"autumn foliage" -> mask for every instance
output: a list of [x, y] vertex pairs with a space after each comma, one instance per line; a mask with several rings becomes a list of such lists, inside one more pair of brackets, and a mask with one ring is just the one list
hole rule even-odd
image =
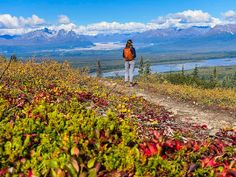
[[[83, 71], [71, 68], [68, 63], [60, 64], [54, 61], [44, 61], [40, 63], [30, 61], [25, 63], [13, 62], [0, 81], [0, 176], [30, 176], [53, 176], [60, 177], [69, 176], [74, 177], [78, 176], [83, 177], [109, 176], [114, 177], [137, 176], [206, 176], [233, 177], [236, 173], [236, 130], [220, 130], [215, 136], [209, 137], [206, 125], [192, 125], [188, 123], [180, 122], [161, 106], [156, 106], [149, 103], [141, 97], [124, 95], [120, 92], [109, 89], [103, 85], [100, 79], [90, 77]], [[2, 63], [0, 69], [3, 70], [7, 63]]]

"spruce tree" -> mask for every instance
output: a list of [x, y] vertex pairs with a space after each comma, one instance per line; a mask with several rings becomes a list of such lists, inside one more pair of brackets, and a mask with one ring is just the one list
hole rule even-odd
[[235, 72], [233, 77], [233, 81], [235, 81], [236, 83], [236, 72]]
[[151, 70], [150, 66], [151, 66], [149, 62], [146, 62], [144, 70], [144, 75], [148, 75], [151, 74]]
[[97, 64], [96, 73], [97, 77], [101, 77], [102, 76], [102, 72], [101, 63], [99, 59], [97, 62]]
[[194, 79], [198, 79], [199, 77], [199, 73], [197, 65], [196, 65], [194, 69], [192, 74]]
[[182, 70], [181, 73], [183, 77], [184, 75], [184, 65], [182, 65]]
[[215, 66], [214, 68], [213, 75], [215, 82], [217, 79], [217, 71]]
[[232, 78], [232, 82], [234, 83], [232, 83], [233, 87], [236, 87], [236, 72], [235, 72]]
[[226, 77], [225, 77], [222, 82], [222, 87], [227, 87], [227, 84]]
[[17, 58], [15, 54], [14, 54], [9, 58], [14, 62], [18, 61], [17, 60]]
[[138, 69], [139, 75], [143, 75], [144, 73], [144, 64], [143, 57], [141, 56], [139, 64], [139, 71]]

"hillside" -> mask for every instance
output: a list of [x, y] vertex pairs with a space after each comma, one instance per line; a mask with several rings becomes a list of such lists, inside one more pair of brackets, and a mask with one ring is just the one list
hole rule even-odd
[[214, 135], [209, 135], [209, 131], [206, 125], [187, 122], [181, 119], [161, 105], [152, 103], [134, 93], [128, 95], [121, 89], [129, 89], [129, 87], [118, 88], [106, 79], [95, 78], [88, 76], [86, 72], [71, 68], [67, 62], [60, 64], [54, 61], [44, 61], [40, 63], [29, 61], [24, 63], [20, 62], [13, 62], [8, 66], [9, 62], [1, 62], [1, 71], [7, 69], [0, 79], [0, 176], [44, 176], [97, 177], [152, 176], [234, 176], [236, 172], [236, 157], [235, 153], [236, 143], [236, 132], [232, 128], [218, 130]]
[[235, 120], [236, 116], [236, 105], [235, 98], [236, 100], [235, 90], [227, 89], [206, 89], [206, 90], [194, 88], [190, 86], [183, 86], [185, 85], [178, 86], [168, 83], [163, 84], [155, 82], [149, 77], [146, 82], [141, 79], [139, 79], [135, 87], [129, 89], [124, 86], [120, 80], [108, 80], [107, 82], [101, 81], [109, 87], [118, 90], [124, 94], [130, 95], [135, 94], [143, 98], [149, 102], [155, 105], [161, 106], [172, 113], [176, 117], [178, 117], [178, 121], [186, 122], [196, 124], [207, 125], [210, 134], [214, 135], [218, 130], [223, 128], [236, 129], [236, 124]]
[[[199, 75], [200, 77], [210, 79], [210, 76], [213, 75], [214, 71], [215, 68], [216, 72], [217, 79], [222, 80], [226, 77], [233, 76], [235, 75], [236, 69], [236, 65], [234, 66], [226, 66], [210, 67], [204, 67], [198, 68], [199, 70]], [[187, 74], [190, 74], [194, 71], [192, 70], [188, 70], [184, 72]], [[181, 73], [179, 72], [178, 72], [176, 73]]]

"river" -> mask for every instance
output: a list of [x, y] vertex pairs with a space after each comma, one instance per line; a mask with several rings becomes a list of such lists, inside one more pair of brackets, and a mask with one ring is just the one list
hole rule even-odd
[[[155, 64], [150, 67], [151, 68], [151, 72], [154, 73], [158, 72], [158, 73], [174, 71], [178, 71], [182, 70], [182, 67], [183, 65], [185, 70], [189, 70], [195, 68], [196, 66], [199, 67], [205, 67], [224, 66], [232, 66], [236, 65], [236, 58], [222, 58], [220, 59], [210, 59], [197, 61], [191, 62], [181, 63], [181, 62], [173, 64]], [[118, 71], [114, 71], [103, 73], [103, 77], [109, 77], [120, 76], [124, 76], [125, 72], [124, 70], [116, 70]], [[134, 75], [138, 75], [138, 68], [135, 68]], [[136, 67], [138, 67], [138, 63], [136, 63]]]

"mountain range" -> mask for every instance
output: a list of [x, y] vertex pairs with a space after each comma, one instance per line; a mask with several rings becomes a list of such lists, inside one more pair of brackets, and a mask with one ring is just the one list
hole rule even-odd
[[45, 50], [49, 50], [61, 48], [65, 48], [86, 47], [90, 47], [94, 45], [94, 44], [83, 36], [82, 35], [78, 35], [73, 31], [69, 31], [61, 30], [57, 31], [53, 30], [49, 30], [48, 28], [43, 28], [45, 29], [33, 31], [22, 35], [14, 35], [16, 36], [4, 35], [0, 36], [0, 53], [9, 52], [21, 51], [24, 52], [32, 52]]
[[225, 25], [219, 25], [212, 28], [207, 26], [195, 26], [185, 29], [173, 28], [149, 30], [149, 31], [124, 34], [100, 34], [92, 36], [86, 35], [79, 35], [72, 31], [58, 30], [60, 31], [50, 30], [47, 28], [30, 32], [22, 35], [0, 35], [0, 53], [22, 52], [31, 53], [36, 53], [42, 51], [61, 49], [86, 48], [92, 47], [98, 43], [125, 43], [127, 39], [132, 39], [135, 44], [142, 44], [139, 51], [149, 51], [153, 52], [162, 51], [183, 51], [188, 50], [197, 51], [232, 50], [236, 50], [236, 24], [229, 24]]

